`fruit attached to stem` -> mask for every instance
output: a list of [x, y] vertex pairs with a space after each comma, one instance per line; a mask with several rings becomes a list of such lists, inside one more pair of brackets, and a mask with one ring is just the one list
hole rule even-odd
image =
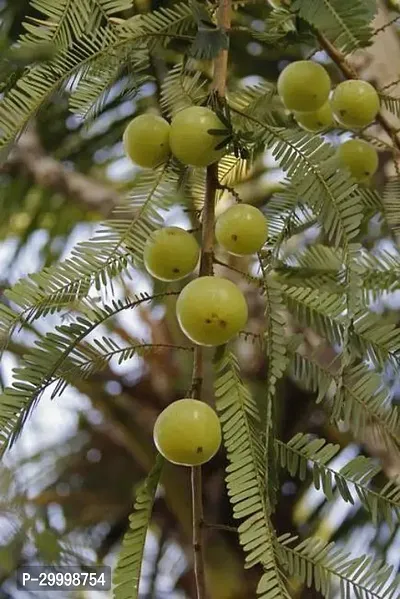
[[216, 222], [215, 231], [217, 241], [225, 250], [235, 255], [250, 255], [255, 253], [261, 249], [267, 238], [268, 229], [266, 219], [262, 212], [257, 208], [251, 205], [242, 203], [234, 205], [229, 208], [219, 216]]
[[170, 126], [168, 122], [160, 116], [152, 114], [142, 114], [131, 121], [126, 128], [123, 135], [123, 143], [125, 152], [134, 163], [144, 168], [154, 168], [165, 162], [170, 153], [169, 136], [170, 130]]
[[226, 130], [226, 128], [214, 112], [206, 107], [192, 106], [178, 112], [173, 118], [171, 123], [170, 142], [172, 152], [178, 160], [184, 164], [199, 167], [205, 167], [220, 159], [224, 153], [224, 149], [214, 150], [224, 139], [224, 135], [213, 134], [208, 131], [213, 130]]
[[292, 63], [285, 67], [279, 76], [277, 85], [279, 94], [284, 104], [288, 110], [303, 112], [310, 112], [315, 111], [322, 107], [328, 99], [331, 85], [330, 78], [324, 67], [317, 63], [309, 60], [301, 60]]
[[172, 403], [160, 413], [156, 421], [153, 432], [155, 444], [158, 450], [166, 459], [175, 464], [187, 466], [198, 466], [210, 460], [217, 452], [221, 443], [221, 426], [216, 412], [206, 403], [190, 398], [185, 398]]
[[215, 346], [225, 344], [231, 339], [245, 326], [248, 316], [247, 304], [243, 294], [237, 286], [230, 280], [215, 276], [204, 276], [191, 281], [181, 292], [177, 300], [176, 309], [178, 321], [182, 330], [189, 339], [198, 345], [209, 346]]
[[375, 89], [370, 83], [360, 80], [348, 80], [339, 84], [333, 92], [331, 103], [334, 114], [337, 120], [346, 127], [351, 128], [362, 128], [370, 124], [375, 119], [380, 108], [380, 102], [379, 97]]
[[151, 235], [147, 241], [144, 248], [144, 263], [147, 270], [153, 277], [163, 281], [175, 281], [184, 278], [194, 270], [198, 261], [200, 251], [199, 246], [194, 236], [187, 231], [178, 227], [172, 226], [156, 230]]
[[348, 169], [354, 178], [361, 182], [368, 182], [370, 178], [377, 170], [379, 161], [377, 152], [374, 147], [364, 140], [358, 139], [351, 139], [340, 145], [337, 151], [337, 154], [340, 165]]

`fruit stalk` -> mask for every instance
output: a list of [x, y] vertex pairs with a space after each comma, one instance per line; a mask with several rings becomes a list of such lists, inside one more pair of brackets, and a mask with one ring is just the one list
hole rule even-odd
[[[205, 599], [207, 595], [205, 578], [203, 530], [202, 476], [201, 466], [191, 468], [192, 504], [194, 571], [195, 575], [197, 599]], [[202, 236], [201, 253], [199, 275], [204, 276], [213, 275], [214, 224], [215, 218], [215, 201], [218, 182], [218, 163], [207, 166], [206, 187], [202, 217]], [[220, 98], [225, 97], [228, 58], [228, 50], [223, 49], [214, 60], [213, 88]], [[201, 399], [203, 360], [203, 348], [196, 344], [194, 354], [192, 386], [192, 393], [196, 398]], [[231, 0], [219, 0], [217, 20], [219, 26], [229, 31], [231, 21]]]
[[[321, 47], [328, 55], [331, 59], [339, 68], [344, 76], [348, 79], [357, 79], [359, 78], [357, 73], [347, 61], [345, 57], [325, 36], [318, 32], [317, 33], [317, 37]], [[384, 115], [380, 111], [376, 118], [376, 119], [382, 128], [388, 134], [396, 148], [398, 151], [400, 148], [400, 141], [395, 131]]]

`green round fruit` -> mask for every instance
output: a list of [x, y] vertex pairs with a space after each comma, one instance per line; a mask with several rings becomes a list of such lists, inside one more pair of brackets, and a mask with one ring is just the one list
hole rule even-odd
[[224, 153], [224, 149], [216, 151], [215, 147], [223, 140], [223, 136], [211, 134], [208, 131], [212, 129], [226, 129], [214, 112], [207, 107], [193, 106], [182, 110], [177, 113], [172, 120], [171, 124], [170, 139], [170, 144], [172, 152], [178, 160], [184, 164], [199, 167], [205, 167], [220, 159]]
[[377, 170], [379, 161], [377, 152], [374, 147], [364, 140], [356, 139], [351, 139], [340, 145], [337, 151], [337, 155], [341, 166], [348, 169], [354, 178], [361, 182], [368, 182], [370, 178]]
[[155, 168], [165, 161], [168, 157], [170, 153], [169, 136], [170, 130], [170, 126], [168, 122], [160, 116], [152, 114], [144, 114], [134, 118], [129, 124], [124, 131], [123, 140], [124, 150], [131, 160], [139, 166], [145, 168]]
[[237, 256], [254, 254], [259, 251], [264, 244], [267, 238], [268, 228], [266, 218], [260, 210], [251, 205], [242, 203], [232, 206], [219, 216], [216, 222], [215, 231], [217, 241], [225, 250]]
[[175, 464], [187, 466], [198, 466], [207, 462], [216, 454], [221, 444], [221, 426], [216, 412], [204, 402], [189, 398], [185, 398], [172, 403], [160, 413], [154, 427], [154, 442], [159, 452], [169, 461]]
[[314, 112], [304, 113], [298, 112], [294, 112], [294, 116], [298, 124], [304, 129], [311, 132], [319, 132], [331, 127], [334, 125], [334, 121], [333, 112], [330, 104], [328, 100], [321, 108]]
[[177, 300], [176, 309], [178, 321], [182, 330], [189, 339], [198, 345], [209, 346], [218, 346], [226, 343], [231, 339], [245, 326], [248, 316], [247, 304], [243, 294], [237, 286], [229, 280], [221, 277], [205, 276], [191, 281], [181, 292]]
[[331, 85], [330, 77], [324, 67], [317, 63], [307, 60], [303, 60], [294, 62], [285, 67], [279, 76], [277, 86], [279, 95], [287, 109], [300, 112], [310, 112], [315, 111], [322, 107], [327, 101], [329, 96]]
[[350, 128], [362, 128], [370, 124], [375, 119], [380, 107], [380, 102], [379, 97], [375, 89], [370, 83], [360, 80], [348, 80], [339, 84], [334, 91], [331, 102], [332, 108], [336, 119], [344, 126]]
[[194, 270], [197, 264], [199, 256], [199, 246], [194, 236], [182, 228], [173, 226], [160, 229], [153, 232], [147, 241], [144, 248], [144, 263], [147, 270], [154, 278], [164, 281], [175, 281], [184, 278]]

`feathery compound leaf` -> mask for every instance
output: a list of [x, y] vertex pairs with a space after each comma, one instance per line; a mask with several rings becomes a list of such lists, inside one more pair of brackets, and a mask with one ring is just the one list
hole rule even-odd
[[[353, 293], [355, 300], [354, 309], [359, 309], [357, 313], [351, 310], [352, 316], [351, 325], [346, 317], [350, 310], [348, 296], [353, 279], [357, 279], [357, 286], [362, 284], [362, 277], [356, 273], [346, 285], [347, 295], [341, 291], [336, 293], [312, 287], [308, 288], [297, 286], [282, 285], [282, 293], [288, 308], [299, 324], [312, 328], [331, 343], [341, 345], [342, 351], [345, 343], [352, 349], [353, 355], [371, 359], [377, 366], [383, 368], [387, 360], [399, 365], [400, 330], [393, 324], [382, 325], [380, 316], [366, 309], [362, 309], [359, 303], [360, 297], [355, 296], [362, 291], [357, 287]], [[353, 266], [356, 268], [356, 262], [352, 261]], [[348, 338], [346, 343], [346, 330], [348, 334]], [[362, 264], [357, 266], [363, 270]]]
[[296, 32], [295, 18], [292, 12], [288, 10], [285, 10], [283, 7], [278, 10], [273, 10], [269, 15], [265, 21], [265, 25], [263, 31], [257, 31], [251, 30], [251, 36], [265, 44], [276, 47], [280, 41], [287, 44], [287, 35], [291, 32]]
[[[302, 252], [298, 251], [293, 255], [279, 261], [275, 269], [282, 283], [288, 286], [304, 288], [304, 281], [307, 280], [308, 287], [334, 293], [344, 293], [345, 275], [343, 260], [343, 253], [341, 248], [333, 248], [317, 244], [307, 248]], [[400, 256], [383, 250], [375, 251], [373, 255], [364, 248], [360, 248], [355, 266], [359, 269], [359, 278], [362, 282], [362, 289], [359, 290], [361, 295], [360, 300], [366, 310], [373, 302], [381, 299], [384, 294], [399, 288]], [[358, 317], [362, 316], [362, 310]], [[371, 313], [366, 311], [366, 315]]]
[[300, 288], [283, 285], [282, 292], [289, 310], [293, 315], [299, 324], [312, 328], [323, 336], [333, 344], [341, 344], [343, 339], [343, 313], [345, 309], [346, 299], [342, 293], [333, 293], [310, 288]]
[[41, 107], [59, 90], [75, 83], [97, 63], [112, 60], [115, 56], [126, 57], [127, 53], [134, 51], [135, 45], [151, 44], [166, 43], [173, 35], [177, 35], [193, 24], [193, 17], [188, 6], [184, 4], [176, 4], [173, 9], [162, 9], [126, 21], [117, 27], [96, 28], [93, 33], [80, 36], [78, 41], [58, 54], [54, 60], [44, 65], [34, 66], [28, 70], [26, 74], [17, 81], [14, 87], [0, 102], [0, 123], [1, 139], [0, 148], [7, 147], [24, 128]]
[[186, 71], [183, 63], [177, 63], [169, 72], [164, 79], [161, 86], [161, 95], [160, 104], [162, 109], [166, 116], [171, 118], [175, 113], [184, 108], [194, 105], [201, 104], [205, 99], [207, 95], [207, 81], [200, 70], [192, 72], [188, 67]]
[[[88, 295], [93, 284], [98, 289], [109, 284], [112, 280], [129, 266], [141, 264], [144, 245], [150, 233], [161, 225], [160, 209], [166, 209], [174, 200], [174, 192], [180, 174], [166, 165], [158, 170], [145, 172], [139, 175], [131, 197], [122, 202], [115, 210], [114, 217], [104, 223], [91, 240], [76, 245], [70, 258], [19, 281], [6, 295], [19, 309], [14, 311], [5, 306], [0, 306], [0, 331], [3, 343], [19, 323], [30, 322], [47, 314], [62, 310]], [[127, 214], [133, 216], [128, 219]]]
[[391, 407], [390, 395], [387, 389], [383, 388], [381, 377], [367, 368], [363, 363], [346, 369], [343, 374], [343, 392], [333, 406], [333, 417], [337, 422], [343, 420], [354, 432], [356, 436], [361, 436], [368, 423], [372, 422], [381, 430], [388, 440], [398, 448], [400, 447], [400, 412], [395, 408]]
[[[228, 95], [229, 104], [232, 108], [266, 122], [270, 125], [275, 126], [279, 124], [276, 117], [276, 105], [273, 101], [276, 91], [275, 86], [265, 80], [261, 82], [250, 86], [242, 86], [238, 89], [234, 91], [230, 91]], [[246, 117], [238, 113], [237, 123], [240, 128], [251, 131], [252, 129]]]
[[382, 104], [387, 110], [395, 115], [400, 118], [400, 98], [388, 95], [380, 91], [379, 96]]
[[394, 324], [386, 324], [382, 323], [382, 316], [378, 314], [370, 312], [363, 312], [355, 315], [354, 322], [354, 330], [356, 334], [352, 336], [352, 341], [359, 353], [367, 356], [378, 367], [384, 368], [386, 361], [388, 360], [397, 367], [400, 365], [400, 329]]
[[222, 426], [224, 443], [226, 448], [229, 462], [226, 481], [234, 517], [243, 521], [239, 527], [239, 540], [246, 554], [245, 562], [247, 569], [261, 562], [265, 572], [260, 581], [257, 592], [261, 599], [290, 598], [277, 566], [274, 545], [275, 536], [270, 519], [270, 507], [265, 482], [264, 449], [260, 439], [260, 420], [255, 400], [240, 379], [238, 363], [234, 355], [223, 349], [217, 356], [215, 365], [216, 373], [215, 390], [217, 410], [220, 416]]
[[265, 406], [266, 440], [264, 453], [266, 466], [266, 476], [272, 492], [271, 494], [274, 499], [274, 489], [275, 485], [274, 476], [274, 471], [270, 469], [274, 462], [271, 455], [273, 451], [270, 440], [274, 434], [274, 430], [276, 419], [275, 398], [276, 400], [276, 387], [278, 382], [283, 376], [286, 370], [288, 362], [287, 354], [287, 339], [284, 328], [286, 323], [283, 308], [284, 305], [280, 283], [271, 275], [264, 273], [263, 279], [264, 283], [263, 289], [263, 293], [266, 303], [265, 315], [267, 324], [265, 338], [265, 344], [267, 352], [268, 365], [267, 388]]
[[333, 488], [337, 488], [344, 501], [354, 504], [357, 497], [370, 515], [375, 526], [383, 517], [393, 531], [400, 521], [400, 486], [394, 481], [390, 481], [381, 489], [370, 488], [371, 482], [377, 474], [381, 472], [381, 468], [371, 459], [360, 455], [350, 461], [337, 471], [327, 465], [341, 451], [340, 446], [327, 443], [325, 439], [316, 438], [312, 435], [299, 433], [286, 443], [275, 439], [275, 449], [278, 461], [282, 467], [287, 469], [291, 476], [299, 476], [300, 480], [305, 480], [308, 472], [311, 468], [313, 484], [318, 489], [322, 489], [328, 500], [333, 499]]
[[317, 30], [323, 34], [344, 53], [349, 53], [359, 48], [369, 45], [373, 34], [371, 24], [377, 9], [376, 0], [354, 0], [350, 3], [346, 0], [294, 0], [292, 8], [300, 17], [309, 23]]
[[48, 19], [31, 19], [32, 23], [24, 23], [27, 35], [22, 36], [22, 42], [36, 42], [45, 39], [56, 42], [58, 46], [69, 46], [78, 38], [88, 31], [93, 31], [101, 25], [101, 21], [115, 14], [131, 8], [131, 0], [81, 0], [77, 1], [65, 0], [33, 0], [30, 5]]
[[108, 56], [108, 60], [96, 65], [85, 72], [69, 97], [69, 108], [82, 119], [86, 119], [84, 124], [86, 128], [91, 122], [104, 108], [111, 101], [115, 101], [118, 96], [121, 102], [125, 96], [132, 100], [142, 84], [151, 79], [148, 75], [141, 73], [148, 65], [149, 58], [147, 49], [141, 50], [136, 48], [129, 58], [129, 77], [121, 78], [121, 61], [119, 57]]
[[[338, 425], [343, 424], [351, 429], [357, 438], [362, 438], [368, 426], [373, 426], [381, 434], [383, 439], [393, 451], [400, 447], [400, 420], [399, 411], [392, 407], [389, 392], [383, 386], [381, 377], [376, 373], [372, 371], [364, 364], [360, 364], [343, 369], [340, 393], [335, 394], [337, 387], [337, 375], [340, 356], [330, 366], [322, 366], [316, 358], [303, 356], [295, 351], [290, 366], [291, 374], [297, 381], [311, 391], [318, 392], [318, 401], [326, 399], [332, 412], [332, 419]], [[330, 398], [334, 395], [334, 401]]]
[[136, 499], [134, 506], [134, 511], [129, 518], [129, 528], [125, 535], [122, 543], [122, 547], [113, 576], [113, 583], [115, 586], [113, 592], [113, 599], [137, 599], [139, 592], [140, 575], [142, 565], [147, 531], [149, 527], [155, 497], [163, 466], [163, 459], [158, 455], [154, 466], [144, 482], [137, 490]]
[[278, 538], [277, 554], [283, 566], [289, 574], [298, 578], [309, 587], [313, 584], [323, 596], [328, 598], [333, 596], [333, 583], [339, 584], [340, 590], [339, 595], [341, 599], [352, 599], [356, 597], [363, 599], [394, 599], [398, 596], [400, 581], [400, 576], [393, 577], [393, 566], [383, 565], [372, 556], [363, 556], [355, 558], [337, 548], [334, 543], [328, 543], [316, 538], [308, 538], [294, 546], [297, 538], [286, 534]]
[[110, 16], [114, 15], [114, 14], [123, 12], [132, 8], [132, 0], [93, 0], [95, 5], [103, 11], [105, 15]]
[[53, 61], [33, 67], [27, 70], [26, 74], [17, 81], [14, 87], [0, 102], [0, 129], [2, 133], [0, 143], [0, 148], [5, 148], [26, 127], [30, 120], [45, 103], [49, 101], [56, 92], [72, 83], [74, 77], [79, 79], [85, 71], [91, 67], [95, 61], [106, 56], [118, 47], [128, 43], [124, 40], [120, 42], [113, 30], [104, 28], [91, 35], [83, 36], [68, 50], [61, 51]]
[[399, 288], [400, 278], [400, 256], [397, 251], [395, 254], [381, 249], [373, 254], [365, 251], [360, 257], [360, 261], [364, 270], [364, 302], [368, 303], [379, 300], [384, 295]]
[[400, 181], [398, 177], [393, 177], [388, 180], [385, 186], [383, 194], [383, 203], [385, 207], [385, 212], [388, 223], [398, 242], [400, 239], [400, 211], [398, 199], [400, 195]]
[[307, 280], [307, 284], [311, 288], [335, 293], [344, 292], [343, 278], [344, 279], [342, 256], [342, 252], [340, 248], [335, 249], [321, 244], [317, 244], [307, 248], [302, 252], [296, 252], [295, 256], [289, 256], [286, 260], [282, 260], [275, 269], [280, 278], [281, 283], [289, 286], [304, 287], [304, 281]]
[[286, 240], [296, 233], [300, 233], [316, 223], [316, 217], [308, 207], [303, 205], [295, 190], [290, 184], [286, 184], [281, 191], [273, 196], [268, 202], [265, 209], [265, 213], [269, 223], [269, 241], [274, 245], [273, 254], [275, 262], [282, 252], [282, 246]]
[[136, 342], [129, 345], [120, 346], [116, 340], [110, 337], [104, 336], [100, 338], [96, 338], [90, 343], [86, 341], [78, 346], [73, 353], [73, 359], [67, 361], [72, 364], [62, 369], [62, 379], [70, 384], [74, 384], [78, 377], [82, 379], [88, 378], [94, 374], [107, 368], [113, 360], [117, 360], [119, 365], [126, 361], [130, 360], [136, 356], [145, 357], [150, 354], [154, 354], [168, 350], [183, 351], [191, 352], [193, 348], [182, 346], [175, 346], [164, 344], [140, 343]]
[[[133, 299], [113, 301], [110, 306], [105, 306], [101, 309], [92, 309], [90, 318], [79, 316], [72, 323], [55, 327], [55, 332], [50, 332], [40, 339], [24, 358], [22, 367], [14, 370], [15, 379], [12, 385], [6, 388], [0, 398], [0, 455], [16, 440], [29, 415], [39, 400], [44, 391], [51, 385], [55, 385], [52, 395], [52, 399], [61, 394], [65, 389], [70, 379], [69, 373], [87, 357], [81, 347], [82, 341], [100, 325], [123, 310], [134, 308], [156, 297], [143, 294]], [[158, 297], [165, 297], [165, 293]]]
[[218, 163], [218, 177], [220, 185], [233, 186], [241, 181], [249, 171], [251, 166], [249, 161], [231, 154], [225, 154]]

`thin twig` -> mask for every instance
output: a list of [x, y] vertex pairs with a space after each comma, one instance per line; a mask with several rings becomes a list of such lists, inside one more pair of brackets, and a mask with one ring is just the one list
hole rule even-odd
[[[347, 62], [346, 58], [325, 36], [318, 32], [317, 35], [318, 40], [321, 46], [329, 56], [333, 62], [337, 65], [345, 77], [349, 79], [359, 79], [358, 75], [354, 68]], [[388, 135], [397, 149], [400, 149], [400, 141], [394, 129], [384, 115], [381, 112], [377, 114], [376, 120]]]
[[203, 512], [202, 489], [202, 471], [200, 466], [191, 468], [192, 507], [192, 521], [193, 539], [192, 537], [194, 560], [194, 569], [197, 595], [197, 599], [205, 599], [206, 595], [205, 572], [203, 533]]
[[228, 526], [230, 525], [218, 524], [211, 523], [207, 522], [204, 522], [204, 527], [216, 530], [219, 530], [233, 533], [237, 534], [238, 530], [236, 527]]
[[[206, 590], [203, 533], [202, 475], [201, 467], [192, 467], [191, 473], [192, 495], [193, 537], [194, 570], [195, 574], [197, 599], [205, 599], [207, 594]], [[202, 240], [199, 276], [208, 276], [213, 274], [214, 229], [216, 192], [219, 184], [218, 179], [218, 162], [207, 167], [206, 184], [206, 190], [202, 215]], [[222, 49], [214, 61], [214, 71], [212, 87], [220, 98], [225, 97], [228, 57], [228, 49]], [[191, 393], [193, 397], [201, 398], [203, 379], [203, 351], [201, 346], [195, 346], [192, 385]], [[228, 31], [231, 23], [231, 0], [219, 0], [219, 6], [217, 20], [220, 27]]]
[[378, 28], [373, 31], [373, 35], [375, 36], [382, 32], [383, 32], [388, 28], [395, 24], [400, 19], [400, 15], [397, 15], [397, 16], [393, 18], [389, 21], [385, 23], [385, 24]]

